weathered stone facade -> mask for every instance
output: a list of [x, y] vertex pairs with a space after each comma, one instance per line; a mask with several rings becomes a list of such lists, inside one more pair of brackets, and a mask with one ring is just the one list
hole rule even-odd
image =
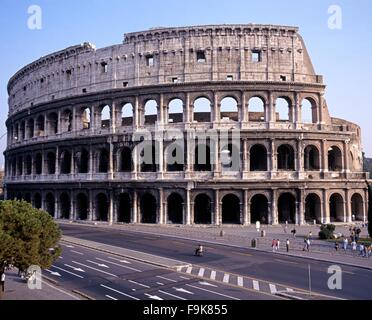
[[[88, 43], [68, 48], [40, 59], [17, 72], [9, 82], [8, 146], [6, 152], [6, 198], [23, 198], [60, 219], [106, 221], [110, 223], [249, 224], [258, 221], [273, 224], [288, 222], [302, 224], [316, 220], [322, 223], [331, 221], [350, 222], [354, 215], [356, 220], [365, 220], [368, 207], [367, 173], [363, 173], [360, 129], [356, 124], [330, 117], [324, 95], [323, 76], [316, 75], [304, 43], [297, 28], [267, 25], [219, 25], [156, 29], [126, 35], [123, 44], [99, 49]], [[190, 137], [197, 132], [211, 132], [218, 137], [225, 131], [239, 133], [239, 165], [236, 169], [227, 168], [220, 162], [226, 150], [232, 154], [233, 144], [221, 145], [220, 139], [212, 139], [205, 143], [214, 159], [199, 167], [196, 154], [198, 146]], [[152, 132], [151, 141], [156, 140], [155, 165], [143, 165], [138, 161], [140, 154], [136, 148], [140, 143], [132, 137], [146, 129]], [[158, 141], [155, 137], [155, 129], [169, 132], [179, 129], [185, 142], [185, 162], [169, 165], [167, 160], [173, 156], [172, 135]], [[284, 100], [289, 116], [283, 120], [277, 109]], [[311, 121], [304, 121], [302, 116], [306, 101], [310, 107]], [[152, 107], [156, 114], [148, 112]]]

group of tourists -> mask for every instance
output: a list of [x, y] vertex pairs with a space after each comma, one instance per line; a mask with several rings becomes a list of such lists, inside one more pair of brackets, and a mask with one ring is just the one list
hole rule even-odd
[[[279, 239], [273, 239], [272, 242], [272, 250], [274, 253], [279, 251], [280, 249], [280, 245], [281, 243]], [[289, 252], [290, 246], [290, 241], [288, 238], [285, 243], [286, 248], [286, 252]]]

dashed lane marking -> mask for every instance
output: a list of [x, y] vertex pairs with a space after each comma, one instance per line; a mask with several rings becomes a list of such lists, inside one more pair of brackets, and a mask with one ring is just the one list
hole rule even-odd
[[243, 277], [238, 277], [237, 279], [237, 283], [239, 287], [244, 287], [244, 282]]
[[109, 299], [117, 301], [118, 299], [115, 298], [109, 295], [105, 295], [105, 297], [109, 298]]
[[221, 293], [210, 290], [203, 288], [198, 287], [193, 285], [187, 284], [186, 286], [199, 290], [200, 290], [211, 293], [217, 295], [230, 299], [235, 300], [241, 300], [239, 299], [231, 296], [225, 295]]
[[216, 271], [211, 271], [210, 279], [214, 281], [216, 278]]
[[159, 290], [159, 292], [174, 298], [181, 300], [186, 301], [187, 299], [174, 295], [170, 293], [164, 292], [166, 291]]
[[156, 282], [156, 284], [160, 286], [164, 286], [164, 284], [160, 282]]
[[81, 279], [84, 279], [84, 277], [76, 274], [69, 271], [56, 266], [53, 266], [51, 267], [67, 273], [72, 275]]
[[104, 259], [96, 258], [96, 260], [110, 264], [117, 266], [133, 271], [138, 272], [142, 272], [141, 270], [131, 267], [126, 266], [116, 263], [105, 260]]
[[161, 279], [175, 283], [177, 283], [177, 281], [164, 277], [160, 276], [155, 276], [160, 279]]
[[198, 277], [204, 277], [205, 269], [204, 268], [200, 268], [198, 275]]
[[294, 290], [290, 288], [287, 288], [287, 292], [295, 293], [294, 292]]
[[254, 290], [259, 291], [260, 291], [260, 289], [259, 282], [255, 280], [253, 280], [253, 286]]
[[118, 276], [111, 273], [109, 273], [105, 271], [103, 271], [99, 269], [92, 267], [89, 266], [75, 261], [72, 261], [72, 263], [80, 265], [96, 271], [106, 274], [110, 276], [115, 277], [117, 278]]
[[83, 256], [84, 254], [80, 252], [74, 250], [70, 250], [70, 252]]
[[127, 297], [132, 299], [135, 300], [139, 301], [141, 299], [132, 296], [130, 295], [117, 290], [109, 287], [102, 284], [101, 283], [101, 287], [105, 288], [112, 291], [120, 294]]
[[225, 273], [224, 275], [223, 282], [225, 283], [229, 283], [230, 277], [230, 275]]
[[127, 281], [130, 282], [130, 283], [138, 285], [142, 287], [147, 288], [148, 288], [149, 290], [150, 286], [145, 285], [141, 283], [135, 282], [137, 281], [129, 280]]
[[180, 278], [186, 280], [190, 280], [190, 278], [182, 276], [180, 276]]

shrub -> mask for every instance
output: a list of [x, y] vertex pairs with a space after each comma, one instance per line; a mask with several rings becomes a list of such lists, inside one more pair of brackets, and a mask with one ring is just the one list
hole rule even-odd
[[329, 225], [322, 225], [320, 229], [319, 236], [320, 239], [324, 240], [333, 239], [335, 238], [334, 233], [335, 229], [336, 229], [335, 225], [331, 224], [327, 224]]

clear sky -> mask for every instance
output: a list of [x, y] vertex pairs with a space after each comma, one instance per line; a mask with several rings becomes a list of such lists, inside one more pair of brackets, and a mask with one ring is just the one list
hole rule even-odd
[[[144, 0], [31, 0], [2, 0], [0, 6], [0, 38], [1, 42], [0, 59], [1, 63], [0, 74], [0, 136], [6, 132], [5, 123], [8, 111], [6, 86], [10, 77], [23, 66], [45, 55], [72, 45], [88, 42], [94, 43], [98, 48], [122, 42], [124, 33], [162, 26], [178, 26], [231, 23], [261, 23], [291, 25], [298, 26], [305, 41], [317, 73], [325, 76], [325, 81], [328, 86], [326, 96], [331, 115], [358, 123], [362, 127], [364, 150], [367, 156], [372, 157], [372, 83], [371, 79], [372, 69], [371, 57], [372, 53], [372, 34], [371, 30], [372, 12], [372, 0], [300, 0], [226, 0], [158, 0], [154, 1]], [[42, 10], [42, 30], [30, 30], [27, 25], [29, 15], [27, 11], [30, 5], [39, 5]], [[342, 10], [342, 29], [330, 29], [328, 22], [330, 15], [327, 9], [332, 5], [338, 5]], [[6, 137], [0, 141], [0, 151], [6, 149]], [[3, 157], [0, 156], [0, 165], [3, 166]]]

